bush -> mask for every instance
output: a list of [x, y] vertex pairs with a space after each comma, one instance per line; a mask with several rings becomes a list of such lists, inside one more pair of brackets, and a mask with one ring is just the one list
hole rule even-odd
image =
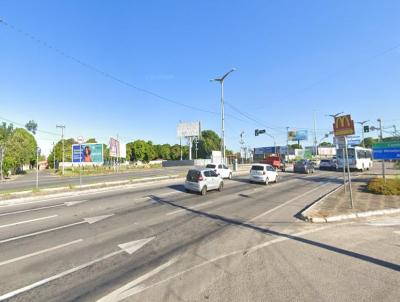
[[373, 178], [368, 184], [368, 191], [375, 194], [390, 195], [400, 195], [400, 180], [399, 178], [393, 179], [387, 179], [385, 184], [384, 179], [378, 178]]

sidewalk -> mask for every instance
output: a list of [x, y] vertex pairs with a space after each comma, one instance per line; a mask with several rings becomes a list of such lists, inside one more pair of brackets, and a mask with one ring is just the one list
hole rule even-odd
[[349, 190], [345, 196], [343, 185], [330, 193], [301, 213], [303, 219], [310, 222], [331, 222], [370, 216], [400, 213], [400, 196], [391, 196], [379, 195], [366, 192], [366, 187], [368, 182], [373, 176], [362, 177], [364, 178], [356, 178], [352, 180], [353, 204], [353, 209], [351, 208]]

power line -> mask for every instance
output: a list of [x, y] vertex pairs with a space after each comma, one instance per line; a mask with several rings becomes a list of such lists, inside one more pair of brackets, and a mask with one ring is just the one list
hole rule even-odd
[[103, 70], [92, 64], [87, 63], [83, 61], [48, 43], [27, 32], [20, 29], [6, 21], [2, 18], [0, 18], [0, 23], [14, 31], [30, 39], [41, 46], [53, 51], [66, 58], [73, 61], [78, 64], [90, 70], [114, 81], [122, 85], [129, 87], [146, 94], [153, 96], [158, 99], [197, 111], [218, 115], [220, 113], [210, 110], [204, 109], [190, 105], [165, 97], [157, 93], [147, 89], [139, 87], [112, 74]]

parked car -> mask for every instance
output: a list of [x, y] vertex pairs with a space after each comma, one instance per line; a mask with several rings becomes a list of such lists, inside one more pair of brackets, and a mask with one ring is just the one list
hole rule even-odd
[[337, 161], [334, 159], [325, 159], [321, 160], [319, 168], [321, 170], [329, 170], [336, 171], [338, 167], [337, 165]]
[[313, 164], [308, 160], [298, 160], [294, 165], [293, 171], [295, 172], [302, 173], [311, 174], [309, 173], [314, 173], [315, 169]]
[[278, 181], [279, 177], [277, 170], [272, 166], [268, 164], [253, 164], [251, 168], [249, 178], [250, 182], [256, 182], [263, 183], [266, 185], [270, 182], [274, 182], [276, 183]]
[[216, 173], [213, 169], [190, 169], [187, 174], [186, 179], [184, 186], [187, 192], [191, 191], [195, 192], [199, 192], [203, 195], [206, 195], [207, 191], [214, 190], [222, 191], [224, 184], [222, 177]]
[[318, 159], [315, 159], [311, 160], [312, 165], [313, 163], [314, 169], [318, 169], [320, 165], [321, 161]]
[[228, 168], [225, 164], [217, 164], [213, 163], [211, 164], [207, 164], [205, 168], [212, 169], [223, 178], [227, 178], [231, 179], [232, 177], [232, 170]]

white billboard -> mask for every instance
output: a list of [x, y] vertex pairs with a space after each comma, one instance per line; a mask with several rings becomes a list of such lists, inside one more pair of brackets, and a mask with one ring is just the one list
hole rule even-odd
[[200, 137], [201, 127], [199, 120], [198, 122], [183, 122], [178, 124], [177, 129], [177, 136], [180, 137]]

